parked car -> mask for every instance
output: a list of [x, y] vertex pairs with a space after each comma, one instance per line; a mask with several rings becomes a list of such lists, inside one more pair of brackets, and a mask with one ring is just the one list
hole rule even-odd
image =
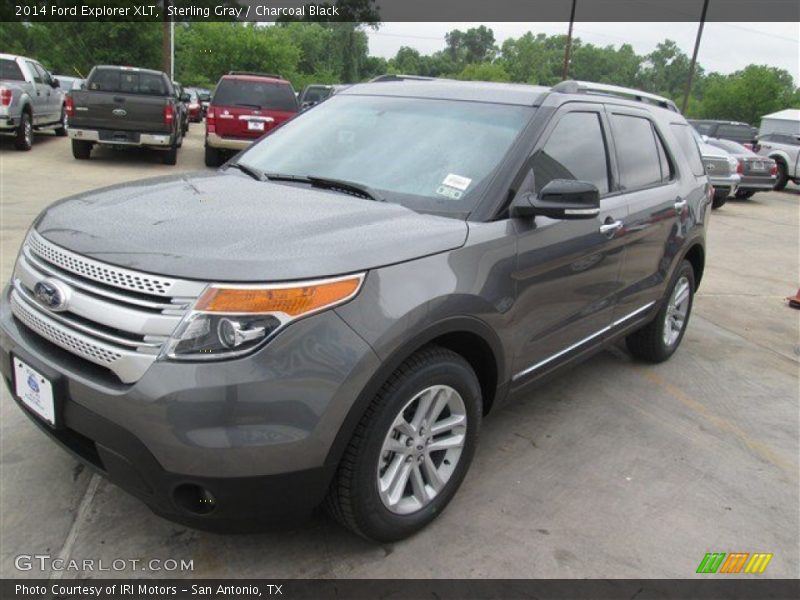
[[226, 156], [248, 147], [252, 142], [294, 116], [298, 111], [297, 99], [290, 83], [276, 75], [233, 71], [221, 78], [217, 85], [206, 116], [205, 165], [214, 167], [219, 166]]
[[757, 142], [758, 129], [746, 123], [733, 121], [715, 120], [689, 120], [689, 122], [701, 135], [705, 135], [711, 138], [725, 139], [737, 142], [743, 145], [748, 145], [752, 148]]
[[724, 205], [731, 194], [735, 194], [742, 177], [738, 172], [739, 161], [727, 151], [719, 147], [708, 144], [703, 137], [696, 130], [692, 130], [692, 134], [699, 148], [706, 171], [714, 190], [712, 208], [717, 209]]
[[301, 109], [308, 108], [349, 87], [348, 85], [331, 85], [313, 84], [305, 87], [299, 97], [299, 102]]
[[189, 110], [190, 96], [179, 82], [173, 80], [173, 85], [176, 97], [179, 101], [176, 105], [180, 114], [179, 123], [180, 121], [183, 136], [185, 136], [189, 129]]
[[198, 97], [200, 101], [203, 113], [203, 116], [205, 119], [211, 99], [211, 93], [208, 89], [198, 88]]
[[356, 84], [270, 133], [221, 170], [131, 182], [74, 196], [53, 204], [37, 218], [24, 243], [0, 307], [0, 370], [16, 402], [46, 435], [166, 517], [197, 527], [250, 530], [305, 515], [322, 502], [343, 525], [372, 540], [391, 541], [411, 535], [438, 516], [457, 492], [476, 450], [482, 419], [547, 376], [624, 338], [633, 357], [654, 363], [666, 360], [679, 348], [703, 274], [711, 189], [691, 129], [670, 100], [631, 89], [568, 81], [549, 87], [439, 80]]
[[712, 138], [703, 138], [708, 144], [725, 150], [738, 160], [737, 172], [741, 178], [740, 182], [735, 192], [737, 198], [747, 199], [753, 196], [756, 192], [772, 190], [776, 184], [777, 176], [777, 166], [774, 160], [760, 156], [742, 145], [732, 141]]
[[82, 84], [86, 81], [84, 79], [72, 76], [57, 75], [53, 76], [59, 81], [60, 86], [59, 86], [64, 93], [68, 93], [71, 89], [80, 89]]
[[189, 122], [202, 122], [204, 114], [200, 99], [199, 98], [197, 88], [186, 88], [185, 90], [189, 96], [188, 110]]
[[69, 135], [72, 140], [72, 151], [75, 159], [88, 159], [95, 144], [123, 147], [135, 146], [151, 148], [162, 152], [163, 162], [170, 165], [176, 164], [178, 147], [182, 144], [183, 134], [181, 123], [181, 103], [168, 76], [160, 71], [123, 66], [96, 66], [90, 72], [84, 89], [74, 90], [68, 95], [66, 105], [69, 118]]
[[34, 130], [53, 129], [56, 135], [65, 137], [67, 124], [63, 92], [58, 81], [36, 60], [18, 55], [0, 54], [0, 133], [14, 136], [15, 149], [26, 151], [32, 148]]
[[759, 135], [759, 146], [757, 152], [776, 161], [777, 167], [777, 178], [775, 190], [783, 190], [790, 180], [796, 184], [800, 185], [800, 109], [788, 109], [762, 117]]

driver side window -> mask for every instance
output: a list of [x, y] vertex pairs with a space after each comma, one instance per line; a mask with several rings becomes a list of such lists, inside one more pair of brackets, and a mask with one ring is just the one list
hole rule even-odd
[[609, 192], [609, 170], [606, 146], [599, 114], [595, 112], [571, 112], [564, 115], [552, 131], [544, 146], [535, 153], [532, 158], [535, 191], [537, 195], [545, 185], [555, 179], [567, 179], [584, 181], [592, 183], [597, 187], [601, 195]]

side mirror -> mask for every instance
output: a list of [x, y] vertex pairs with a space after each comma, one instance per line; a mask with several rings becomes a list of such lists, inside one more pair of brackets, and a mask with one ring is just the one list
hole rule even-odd
[[509, 213], [512, 218], [530, 218], [539, 215], [555, 219], [568, 220], [595, 218], [599, 213], [600, 209], [599, 191], [593, 183], [574, 180], [557, 179], [549, 182], [536, 196], [530, 192], [519, 194], [512, 202]]
[[182, 93], [180, 96], [181, 103], [182, 102], [186, 103], [190, 102], [191, 98], [190, 94], [186, 93]]
[[59, 88], [60, 86], [60, 82], [57, 78], [53, 78], [51, 82], [51, 86], [54, 88]]

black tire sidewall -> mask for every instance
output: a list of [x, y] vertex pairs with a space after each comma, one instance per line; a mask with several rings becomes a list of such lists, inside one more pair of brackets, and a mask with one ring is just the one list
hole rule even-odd
[[20, 118], [20, 122], [15, 142], [15, 148], [26, 151], [32, 149], [33, 135], [33, 130], [31, 133], [31, 137], [30, 144], [26, 137], [25, 132], [25, 124], [26, 122], [30, 124], [31, 128], [33, 127], [31, 116], [27, 112], [23, 111]]
[[[422, 528], [438, 516], [454, 496], [465, 476], [474, 455], [481, 421], [482, 403], [479, 383], [473, 371], [466, 362], [454, 356], [433, 361], [410, 373], [393, 389], [384, 398], [381, 406], [370, 424], [355, 466], [352, 501], [358, 526], [368, 537], [381, 541], [391, 541], [404, 538]], [[450, 385], [461, 395], [467, 411], [467, 430], [465, 444], [457, 467], [441, 493], [423, 509], [409, 515], [397, 515], [388, 510], [381, 501], [377, 488], [377, 474], [378, 462], [384, 440], [397, 414], [419, 392], [432, 385]]]

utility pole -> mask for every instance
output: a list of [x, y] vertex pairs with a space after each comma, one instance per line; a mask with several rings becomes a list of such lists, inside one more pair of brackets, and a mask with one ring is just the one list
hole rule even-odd
[[685, 114], [687, 107], [690, 93], [700, 44], [708, 7], [709, 3], [709, 0], [704, 0], [703, 6], [697, 33], [693, 54], [691, 61], [689, 73], [681, 111]]
[[162, 70], [169, 75], [171, 79], [174, 78], [174, 67], [173, 63], [174, 43], [174, 23], [171, 18], [167, 16], [167, 7], [171, 4], [171, 0], [164, 0], [164, 13], [162, 35]]
[[566, 43], [564, 60], [562, 72], [562, 80], [566, 80], [568, 77], [570, 57], [571, 51], [573, 28], [577, 0], [572, 0], [567, 42]]

